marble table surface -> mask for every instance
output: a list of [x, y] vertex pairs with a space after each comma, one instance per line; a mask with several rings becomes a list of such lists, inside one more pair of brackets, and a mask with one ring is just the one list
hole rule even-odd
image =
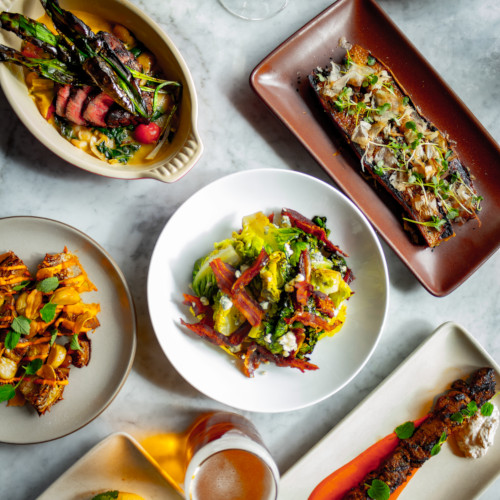
[[[65, 222], [88, 234], [110, 253], [124, 273], [133, 292], [138, 318], [138, 349], [132, 371], [120, 394], [96, 420], [77, 432], [55, 441], [36, 445], [0, 445], [0, 498], [11, 500], [32, 500], [83, 454], [110, 433], [124, 430], [140, 440], [153, 433], [181, 431], [203, 410], [226, 408], [198, 392], [180, 377], [162, 353], [151, 326], [146, 302], [146, 280], [150, 256], [160, 231], [180, 204], [204, 185], [233, 172], [264, 167], [297, 170], [331, 183], [328, 177], [290, 133], [257, 98], [247, 82], [251, 71], [270, 51], [332, 3], [328, 0], [290, 0], [287, 8], [274, 18], [258, 22], [244, 21], [229, 14], [214, 0], [131, 0], [151, 16], [166, 30], [182, 53], [192, 73], [199, 97], [199, 129], [206, 150], [193, 171], [176, 183], [169, 185], [152, 180], [126, 181], [100, 177], [80, 170], [58, 158], [41, 144], [23, 126], [0, 91], [0, 217], [27, 215], [46, 217]], [[352, 383], [333, 396], [309, 408], [278, 414], [243, 413], [255, 423], [283, 473], [290, 467], [384, 379], [442, 323], [453, 320], [469, 330], [496, 361], [500, 361], [500, 305], [499, 300], [500, 254], [494, 255], [458, 289], [444, 298], [435, 298], [423, 288], [383, 241], [390, 277], [390, 308], [382, 338], [373, 356]], [[379, 4], [461, 98], [496, 141], [500, 141], [499, 106], [500, 4], [495, 0], [379, 0]], [[497, 499], [500, 482], [496, 482], [480, 498]]]

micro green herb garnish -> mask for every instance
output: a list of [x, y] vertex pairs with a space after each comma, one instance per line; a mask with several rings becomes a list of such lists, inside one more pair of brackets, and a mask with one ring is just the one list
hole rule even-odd
[[53, 276], [48, 278], [47, 278], [37, 283], [36, 288], [37, 290], [42, 292], [44, 293], [48, 293], [54, 291], [59, 285], [59, 281], [57, 277]]
[[19, 291], [26, 287], [30, 282], [29, 280], [26, 280], [21, 282], [17, 285], [12, 287], [12, 290], [15, 291]]
[[488, 401], [489, 402], [484, 403], [482, 407], [481, 408], [481, 414], [486, 417], [488, 417], [492, 415], [494, 408], [493, 404], [492, 403]]
[[378, 479], [374, 479], [371, 484], [367, 492], [369, 497], [375, 500], [389, 500], [391, 492], [389, 486], [385, 482]]
[[17, 316], [12, 322], [11, 326], [11, 330], [7, 333], [5, 340], [5, 347], [10, 350], [13, 350], [17, 345], [21, 336], [22, 335], [26, 335], [30, 333], [30, 320], [23, 316]]
[[49, 346], [52, 346], [55, 342], [59, 333], [60, 332], [56, 329], [53, 329], [51, 333], [51, 337], [49, 342]]
[[460, 425], [464, 420], [464, 418], [468, 418], [473, 416], [478, 410], [478, 409], [477, 405], [475, 401], [470, 401], [467, 405], [467, 407], [451, 415], [450, 419], [455, 422], [458, 422]]
[[45, 323], [49, 323], [50, 322], [54, 319], [56, 312], [56, 304], [54, 304], [50, 302], [47, 302], [40, 310], [40, 315], [42, 319]]
[[368, 66], [372, 66], [376, 63], [376, 59], [373, 56], [369, 55], [367, 59], [367, 64]]
[[445, 431], [444, 431], [440, 437], [438, 441], [433, 447], [430, 455], [433, 456], [437, 455], [441, 450], [442, 444], [446, 441], [447, 437], [447, 435]]
[[26, 375], [35, 375], [37, 371], [41, 368], [42, 364], [43, 363], [41, 359], [35, 359], [27, 365], [22, 367], [25, 371], [25, 372], [15, 386], [8, 384], [0, 385], [0, 402], [7, 401], [11, 399], [15, 396], [15, 392], [17, 388], [20, 384]]
[[24, 335], [26, 335], [30, 333], [30, 325], [31, 321], [27, 318], [23, 316], [17, 316], [12, 322], [11, 327], [15, 332], [19, 332]]
[[407, 439], [413, 436], [415, 430], [415, 426], [413, 422], [409, 421], [396, 427], [395, 432], [398, 438], [401, 439]]
[[78, 334], [73, 334], [71, 338], [70, 346], [70, 350], [71, 349], [75, 351], [77, 350], [81, 351], [82, 349], [79, 343], [78, 338]]
[[436, 216], [432, 216], [430, 221], [416, 221], [412, 219], [407, 218], [403, 218], [405, 221], [429, 227], [432, 227], [436, 229], [440, 229], [446, 222], [446, 219], [440, 219], [440, 218]]

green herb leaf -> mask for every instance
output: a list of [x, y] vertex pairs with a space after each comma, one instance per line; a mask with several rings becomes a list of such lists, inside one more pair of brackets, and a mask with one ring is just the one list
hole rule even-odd
[[29, 280], [26, 280], [19, 283], [19, 284], [13, 287], [12, 288], [13, 291], [19, 291], [26, 287], [30, 282]]
[[409, 97], [407, 96], [405, 96], [404, 98], [403, 96], [402, 103], [404, 106], [408, 105], [409, 101]]
[[10, 350], [13, 350], [17, 345], [19, 341], [21, 334], [20, 332], [16, 332], [12, 330], [10, 330], [7, 334], [5, 340], [5, 347]]
[[407, 121], [405, 125], [406, 128], [411, 130], [416, 131], [416, 125], [414, 121]]
[[382, 105], [377, 107], [376, 111], [378, 115], [379, 114], [383, 114], [386, 110], [387, 111], [391, 109], [391, 104], [387, 102]]
[[26, 335], [30, 333], [30, 325], [31, 321], [25, 317], [23, 316], [18, 316], [12, 321], [11, 328], [17, 333], [19, 333], [23, 335]]
[[42, 319], [45, 323], [49, 323], [50, 322], [55, 318], [56, 310], [56, 304], [50, 303], [50, 302], [46, 304], [40, 309], [40, 315]]
[[389, 486], [385, 482], [378, 479], [374, 479], [371, 484], [370, 488], [367, 491], [369, 497], [375, 500], [388, 500], [391, 494]]
[[444, 442], [446, 441], [447, 437], [447, 436], [446, 432], [443, 432], [438, 441], [433, 447], [431, 451], [431, 456], [435, 456], [436, 455], [441, 451], [441, 447]]
[[477, 411], [478, 409], [477, 405], [475, 401], [470, 401], [465, 409], [461, 410], [461, 412], [464, 416], [468, 417], [472, 417]]
[[52, 346], [55, 342], [59, 333], [60, 332], [56, 329], [54, 329], [51, 334], [51, 338], [49, 342], [49, 346]]
[[71, 338], [70, 349], [73, 350], [82, 350], [78, 340], [78, 336], [77, 334], [73, 334]]
[[461, 412], [457, 412], [453, 414], [452, 414], [450, 418], [450, 420], [451, 420], [460, 424], [464, 421], [464, 417]]
[[413, 434], [415, 430], [415, 426], [413, 422], [409, 421], [403, 424], [402, 424], [395, 429], [395, 432], [399, 439], [406, 439], [410, 438]]
[[482, 407], [481, 408], [481, 414], [486, 417], [488, 417], [492, 415], [494, 408], [493, 404], [492, 403], [488, 401], [489, 402], [484, 403]]
[[53, 276], [48, 278], [47, 278], [37, 283], [36, 288], [38, 290], [44, 293], [48, 293], [53, 291], [56, 290], [59, 285], [59, 281], [57, 277]]
[[367, 59], [366, 65], [367, 64], [368, 66], [372, 66], [376, 63], [376, 59], [373, 56], [369, 55]]
[[30, 362], [29, 364], [24, 367], [26, 375], [35, 375], [37, 371], [42, 367], [43, 362], [41, 359], [37, 358]]
[[12, 399], [15, 395], [15, 387], [10, 384], [2, 384], [4, 385], [0, 385], [0, 402], [8, 401], [8, 400]]

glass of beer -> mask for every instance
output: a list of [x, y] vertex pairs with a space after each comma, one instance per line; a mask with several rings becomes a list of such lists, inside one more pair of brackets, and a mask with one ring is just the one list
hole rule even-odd
[[187, 470], [185, 475], [184, 488], [186, 499], [195, 500], [237, 499], [242, 500], [276, 500], [278, 491], [279, 473], [277, 466], [252, 423], [241, 415], [227, 412], [216, 412], [201, 416], [192, 426], [187, 436], [186, 447]]

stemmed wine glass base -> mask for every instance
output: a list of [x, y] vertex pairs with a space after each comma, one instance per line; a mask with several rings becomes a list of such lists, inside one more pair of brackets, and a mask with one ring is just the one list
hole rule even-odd
[[220, 4], [228, 11], [232, 14], [243, 19], [250, 20], [262, 20], [267, 19], [277, 14], [287, 6], [288, 0], [219, 0]]

